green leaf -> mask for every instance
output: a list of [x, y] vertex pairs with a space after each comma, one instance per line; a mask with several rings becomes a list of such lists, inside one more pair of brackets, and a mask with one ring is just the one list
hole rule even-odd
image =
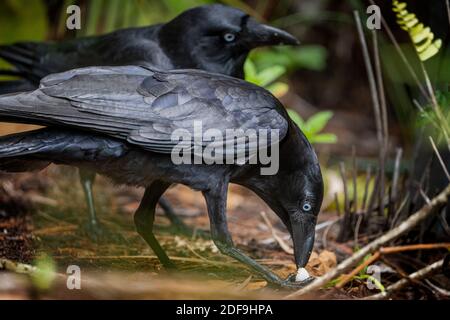
[[279, 78], [286, 73], [286, 68], [282, 66], [278, 65], [274, 65], [274, 66], [267, 68], [263, 70], [257, 75], [259, 82], [261, 86], [265, 87], [270, 84], [277, 80]]
[[314, 134], [319, 132], [324, 129], [324, 128], [330, 119], [332, 118], [333, 114], [331, 111], [323, 111], [317, 113], [308, 119], [305, 125], [305, 131], [307, 131], [310, 133]]
[[48, 22], [47, 18], [46, 7], [43, 1], [15, 0], [11, 0], [7, 1], [0, 1], [0, 19], [1, 23], [0, 32], [0, 43], [10, 43], [20, 41], [31, 41], [29, 40], [41, 41], [45, 39], [48, 28]]
[[315, 45], [306, 45], [299, 47], [283, 47], [263, 49], [256, 50], [250, 55], [258, 68], [263, 69], [270, 67], [274, 65], [279, 65], [284, 67], [288, 70], [294, 70], [302, 68], [318, 71], [323, 70], [326, 66], [327, 51], [324, 47]]
[[56, 265], [53, 259], [49, 255], [45, 254], [42, 254], [37, 257], [35, 264], [37, 271], [31, 274], [31, 279], [34, 286], [39, 290], [48, 290], [51, 286], [56, 277]]
[[299, 114], [295, 111], [291, 109], [287, 109], [287, 112], [290, 117], [297, 125], [301, 130], [302, 128], [303, 126], [304, 128], [304, 121]]
[[322, 134], [314, 135], [310, 140], [311, 143], [336, 143], [337, 141], [337, 137], [335, 134], [331, 133], [324, 133]]
[[319, 71], [323, 70], [326, 66], [327, 50], [323, 47], [310, 45], [312, 46], [303, 46], [302, 50], [298, 50], [298, 51], [294, 58], [294, 66], [297, 68], [303, 68], [312, 70]]
[[250, 58], [245, 61], [244, 68], [245, 80], [252, 83], [259, 85], [257, 77], [257, 73], [255, 65]]
[[288, 92], [289, 88], [289, 85], [285, 83], [280, 82], [276, 82], [268, 86], [267, 88], [274, 96], [279, 97], [283, 96], [284, 95]]
[[386, 290], [385, 288], [380, 281], [379, 281], [374, 277], [370, 275], [364, 274], [365, 275], [355, 276], [354, 279], [365, 280], [370, 279], [377, 288], [378, 289], [382, 292], [383, 292]]

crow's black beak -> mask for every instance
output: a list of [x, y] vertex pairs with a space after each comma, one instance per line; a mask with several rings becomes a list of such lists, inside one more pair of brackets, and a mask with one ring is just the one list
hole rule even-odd
[[316, 217], [312, 215], [305, 215], [301, 217], [301, 221], [294, 221], [291, 218], [292, 237], [294, 248], [294, 254], [297, 267], [300, 268], [305, 267], [313, 250], [315, 234]]
[[297, 38], [285, 31], [263, 24], [258, 23], [255, 19], [249, 18], [247, 25], [247, 41], [248, 45], [254, 48], [262, 46], [281, 45], [296, 45], [300, 44]]

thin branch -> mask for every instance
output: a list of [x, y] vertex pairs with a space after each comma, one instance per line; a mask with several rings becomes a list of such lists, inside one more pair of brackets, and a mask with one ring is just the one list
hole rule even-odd
[[367, 213], [370, 214], [373, 212], [376, 202], [377, 198], [378, 199], [377, 195], [379, 191], [379, 185], [380, 181], [379, 176], [379, 169], [376, 175], [374, 183], [374, 187], [370, 196], [369, 201]]
[[0, 261], [0, 270], [4, 270], [11, 271], [17, 273], [29, 274], [32, 273], [36, 272], [37, 269], [34, 266], [17, 262], [7, 259], [1, 258]]
[[357, 168], [356, 149], [354, 145], [352, 147], [352, 165], [353, 165], [352, 169], [352, 173], [353, 193], [353, 206], [355, 214], [358, 210], [357, 202]]
[[450, 297], [450, 291], [437, 286], [427, 279], [425, 282], [440, 294], [444, 296]]
[[341, 288], [366, 267], [372, 264], [379, 259], [382, 255], [391, 254], [409, 251], [424, 250], [446, 249], [450, 249], [450, 243], [436, 243], [434, 244], [420, 244], [400, 246], [388, 247], [383, 247], [381, 248], [371, 256], [346, 275], [342, 276], [340, 280], [336, 286], [336, 288]]
[[359, 246], [358, 240], [360, 228], [362, 223], [363, 217], [364, 216], [363, 213], [359, 213], [358, 216], [357, 221], [355, 226], [354, 237], [354, 247], [356, 250]]
[[441, 165], [444, 172], [445, 173], [448, 180], [450, 183], [450, 175], [442, 158], [436, 146], [432, 137], [430, 136], [429, 138], [435, 153]]
[[448, 0], [446, 0], [447, 16], [448, 16], [449, 24], [449, 28], [450, 26], [450, 1]]
[[343, 184], [344, 198], [344, 215], [346, 215], [350, 213], [349, 200], [348, 190], [346, 176], [345, 164], [342, 162], [340, 162], [339, 166], [339, 170]]
[[414, 228], [421, 222], [428, 217], [438, 208], [447, 203], [447, 200], [450, 195], [450, 185], [449, 185], [428, 204], [423, 207], [400, 224], [396, 228], [392, 229], [380, 237], [376, 239], [345, 260], [332, 270], [331, 271], [316, 279], [310, 284], [303, 288], [285, 297], [289, 299], [297, 298], [307, 293], [321, 288], [329, 282], [345, 272], [349, 268], [363, 259], [366, 255], [376, 251], [385, 244], [395, 239]]
[[417, 244], [400, 246], [384, 247], [379, 249], [380, 254], [390, 254], [409, 251], [423, 250], [440, 249], [450, 249], [450, 243], [431, 243], [429, 244]]
[[427, 71], [426, 70], [425, 65], [421, 62], [420, 61], [421, 68], [425, 79], [426, 87], [428, 91], [431, 98], [432, 105], [438, 120], [439, 120], [439, 124], [442, 131], [448, 143], [450, 140], [450, 129], [445, 117], [442, 112], [441, 108], [437, 100], [434, 89], [432, 85]]
[[334, 194], [334, 198], [336, 209], [338, 216], [341, 216], [340, 203], [339, 205], [338, 195], [336, 191]]
[[371, 167], [370, 164], [367, 168], [366, 175], [366, 179], [365, 184], [363, 197], [362, 201], [362, 205], [361, 209], [362, 213], [364, 213], [366, 209], [367, 199], [368, 194], [368, 190], [371, 178]]
[[404, 288], [412, 281], [417, 281], [425, 278], [442, 268], [443, 263], [443, 259], [442, 259], [409, 275], [409, 278], [404, 278], [391, 285], [387, 287], [385, 291], [365, 298], [365, 299], [370, 300], [378, 300], [385, 299], [389, 297], [394, 293]]
[[375, 66], [375, 70], [377, 78], [377, 85], [378, 89], [381, 113], [382, 130], [384, 139], [384, 150], [386, 154], [389, 144], [387, 110], [385, 93], [384, 91], [383, 78], [381, 64], [379, 49], [378, 39], [376, 30], [372, 30], [373, 40], [374, 60]]
[[402, 156], [402, 148], [398, 148], [396, 152], [396, 156], [395, 160], [394, 171], [392, 181], [391, 197], [393, 202], [396, 202], [399, 176], [401, 160]]
[[[393, 43], [401, 59], [404, 63], [417, 85], [424, 97], [428, 99], [430, 99], [425, 89], [422, 85], [418, 78], [418, 77], [402, 50], [399, 44], [395, 38], [389, 26], [381, 14], [381, 21], [384, 28], [390, 39]], [[374, 1], [373, 0], [369, 0], [372, 5], [376, 5]]]
[[336, 286], [336, 288], [341, 288], [347, 283], [355, 276], [365, 268], [373, 263], [377, 260], [378, 260], [380, 256], [380, 252], [377, 252], [372, 255], [366, 260], [348, 274], [344, 275], [340, 280]]
[[284, 251], [289, 254], [293, 255], [294, 251], [293, 250], [282, 238], [277, 235], [275, 229], [274, 229], [272, 224], [268, 218], [266, 213], [263, 211], [261, 211], [260, 214], [263, 219], [265, 223], [268, 227], [273, 237], [282, 249]]
[[[377, 88], [377, 84], [372, 66], [371, 60], [366, 40], [364, 35], [363, 28], [358, 11], [354, 10], [354, 15], [360, 42], [361, 42], [363, 53], [369, 84], [371, 94], [376, 126], [378, 143], [380, 148], [379, 155], [380, 182], [379, 187], [379, 203], [382, 204], [384, 196], [384, 187], [385, 179], [384, 174], [385, 156], [386, 152], [385, 147], [385, 139], [383, 136], [383, 124], [381, 112], [381, 107], [379, 98], [380, 96]], [[374, 47], [377, 47], [376, 33], [373, 33]], [[384, 210], [383, 206], [379, 205], [379, 214], [382, 215]]]

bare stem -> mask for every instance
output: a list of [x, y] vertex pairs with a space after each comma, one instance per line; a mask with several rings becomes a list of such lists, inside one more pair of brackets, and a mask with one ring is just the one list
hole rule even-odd
[[325, 285], [330, 281], [343, 274], [346, 270], [362, 260], [367, 255], [376, 251], [385, 244], [395, 239], [414, 228], [421, 222], [432, 214], [438, 208], [447, 203], [447, 200], [450, 195], [450, 184], [444, 190], [431, 200], [429, 204], [427, 204], [396, 227], [392, 229], [368, 244], [350, 257], [345, 260], [332, 270], [315, 280], [305, 287], [285, 297], [292, 300], [312, 291], [319, 289]]
[[373, 295], [366, 298], [368, 300], [378, 300], [385, 299], [392, 295], [393, 293], [402, 289], [406, 287], [410, 282], [417, 281], [423, 279], [427, 277], [441, 268], [443, 264], [443, 259], [442, 259], [409, 275], [408, 278], [404, 278], [391, 285], [387, 287], [385, 291], [378, 294]]
[[442, 158], [436, 146], [432, 137], [430, 136], [429, 138], [435, 153], [441, 165], [443, 170], [446, 175], [449, 182], [450, 182], [450, 175]]
[[[413, 78], [424, 97], [425, 97], [430, 100], [430, 96], [427, 93], [425, 89], [419, 80], [417, 75], [406, 57], [397, 41], [394, 36], [390, 28], [385, 19], [381, 15], [381, 20], [382, 24], [385, 29], [385, 30], [397, 51], [400, 57], [404, 63]], [[369, 0], [372, 5], [375, 5], [375, 2], [373, 0]]]

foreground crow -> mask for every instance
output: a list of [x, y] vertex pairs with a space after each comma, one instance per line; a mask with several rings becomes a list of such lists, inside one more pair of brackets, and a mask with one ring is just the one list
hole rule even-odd
[[[288, 285], [288, 281], [281, 279], [265, 267], [258, 264], [235, 247], [227, 227], [226, 206], [228, 183], [235, 183], [251, 189], [270, 206], [286, 226], [293, 239], [295, 260], [298, 267], [305, 266], [313, 249], [316, 219], [322, 202], [323, 184], [318, 160], [311, 146], [301, 131], [290, 119], [280, 102], [264, 89], [235, 78], [196, 70], [158, 71], [140, 67], [96, 67], [80, 69], [48, 76], [41, 81], [40, 89], [32, 92], [0, 96], [0, 120], [46, 125], [50, 128], [0, 138], [0, 170], [16, 172], [40, 169], [51, 163], [72, 165], [94, 171], [109, 177], [118, 183], [146, 187], [144, 197], [135, 215], [136, 228], [165, 266], [173, 266], [152, 232], [156, 202], [171, 184], [180, 183], [202, 192], [206, 200], [213, 240], [222, 253], [228, 255], [253, 268], [268, 281], [280, 285]], [[279, 139], [269, 140], [274, 146], [279, 144], [279, 169], [275, 175], [261, 175], [261, 164], [199, 164], [174, 164], [171, 156], [177, 143], [171, 136], [175, 130], [182, 129], [199, 139], [192, 126], [200, 120], [204, 131], [212, 129], [222, 134], [231, 129], [255, 130], [261, 140], [260, 130], [279, 133]], [[246, 155], [254, 155], [261, 150], [262, 145], [247, 143]], [[234, 145], [234, 139], [214, 140], [217, 146]], [[190, 139], [186, 145], [194, 147]]]
[[[121, 65], [151, 65], [159, 69], [196, 68], [243, 78], [243, 64], [250, 50], [260, 46], [283, 44], [298, 44], [296, 38], [284, 31], [259, 23], [240, 10], [222, 5], [207, 5], [188, 10], [168, 23], [140, 28], [125, 29], [101, 36], [77, 39], [56, 43], [43, 43], [27, 42], [10, 45], [0, 46], [0, 57], [14, 65], [16, 71], [4, 71], [9, 74], [15, 74], [25, 79], [0, 82], [0, 94], [5, 93], [34, 90], [38, 85], [41, 78], [50, 74], [88, 66]], [[87, 199], [90, 216], [90, 233], [96, 238], [96, 232], [100, 231], [96, 217], [91, 185], [95, 176], [90, 172], [80, 170], [82, 186]], [[170, 220], [181, 230], [187, 230], [179, 218], [175, 215], [166, 201], [161, 198], [161, 204]]]

